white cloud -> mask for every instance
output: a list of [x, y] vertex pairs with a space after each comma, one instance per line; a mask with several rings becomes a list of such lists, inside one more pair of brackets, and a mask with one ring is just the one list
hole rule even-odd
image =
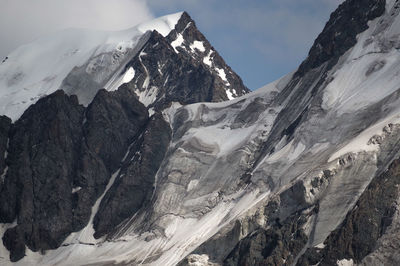
[[66, 28], [76, 27], [81, 28], [90, 28], [106, 30], [118, 30], [128, 28], [153, 17], [145, 1], [143, 0], [0, 0], [0, 57], [3, 57], [20, 45], [33, 40], [45, 34]]

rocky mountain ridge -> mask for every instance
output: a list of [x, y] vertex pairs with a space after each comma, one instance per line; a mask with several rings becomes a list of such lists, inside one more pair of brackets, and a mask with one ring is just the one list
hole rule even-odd
[[[89, 59], [88, 63], [74, 67], [61, 84], [60, 90], [40, 99], [29, 107], [14, 124], [7, 116], [2, 116], [1, 163], [2, 181], [1, 185], [0, 222], [12, 225], [16, 220], [18, 225], [4, 231], [4, 245], [10, 252], [11, 262], [24, 258], [26, 247], [33, 251], [43, 251], [70, 244], [67, 238], [72, 232], [85, 231], [88, 224], [93, 227], [88, 240], [83, 236], [72, 241], [87, 244], [97, 241], [92, 236], [98, 238], [110, 232], [119, 224], [134, 214], [150, 199], [153, 192], [155, 175], [163, 159], [171, 138], [170, 127], [158, 112], [175, 101], [184, 104], [201, 101], [206, 102], [226, 100], [248, 92], [241, 80], [227, 65], [199, 31], [187, 13], [180, 13], [174, 29], [165, 37], [156, 30], [144, 32], [133, 51], [121, 53], [122, 46], [110, 54], [102, 53]], [[110, 70], [106, 69], [109, 55], [118, 63], [125, 62], [124, 66], [112, 66], [117, 70], [104, 89], [99, 89], [99, 76]], [[201, 43], [202, 47], [186, 51], [185, 46], [195, 42]], [[178, 45], [171, 46], [179, 34], [185, 34], [185, 39]], [[107, 187], [113, 175], [118, 175], [113, 187]], [[130, 69], [134, 69], [133, 76], [121, 82]], [[198, 59], [205, 56], [213, 53], [206, 64]], [[140, 176], [140, 179], [120, 178], [124, 176]], [[91, 208], [98, 203], [96, 212]], [[12, 53], [9, 62], [14, 62]], [[131, 58], [122, 60], [122, 56]], [[104, 200], [97, 201], [102, 196]]]
[[[397, 265], [400, 261], [396, 243], [398, 239], [399, 214], [400, 100], [398, 87], [400, 28], [400, 2], [396, 0], [346, 0], [333, 14], [298, 70], [250, 94], [239, 78], [223, 61], [185, 13], [174, 19], [173, 29], [142, 33], [126, 59], [118, 52], [97, 56], [71, 71], [60, 85], [61, 89], [31, 105], [16, 122], [4, 116], [0, 119], [0, 167], [2, 171], [0, 218], [4, 248], [0, 248], [0, 256], [5, 264], [24, 265], [368, 265]], [[118, 62], [113, 72], [102, 64], [112, 57]], [[106, 71], [110, 80], [100, 82], [99, 77]], [[105, 89], [96, 88], [95, 83], [106, 83]]]

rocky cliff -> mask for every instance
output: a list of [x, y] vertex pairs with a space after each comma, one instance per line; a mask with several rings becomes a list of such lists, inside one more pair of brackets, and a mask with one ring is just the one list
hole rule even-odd
[[[98, 46], [87, 60], [57, 75], [62, 76], [57, 90], [24, 103], [22, 98], [11, 98], [23, 112], [22, 116], [0, 117], [0, 169], [2, 180], [0, 187], [0, 219], [3, 244], [0, 248], [0, 261], [6, 265], [215, 265], [394, 265], [400, 264], [398, 246], [399, 210], [400, 108], [399, 80], [400, 66], [400, 3], [396, 0], [347, 1], [335, 11], [312, 47], [308, 57], [295, 72], [251, 93], [196, 27], [195, 22], [184, 12], [127, 31], [134, 36], [129, 45], [119, 40], [112, 49], [104, 43]], [[18, 52], [1, 65], [8, 88], [26, 80], [12, 72]], [[16, 105], [6, 105], [3, 114], [8, 115]], [[28, 92], [37, 91], [37, 87], [27, 87]]]

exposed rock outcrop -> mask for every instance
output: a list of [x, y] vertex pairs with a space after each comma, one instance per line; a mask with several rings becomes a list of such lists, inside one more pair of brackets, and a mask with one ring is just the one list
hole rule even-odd
[[[66, 94], [61, 90], [43, 98], [29, 108], [14, 125], [7, 117], [0, 117], [0, 173], [2, 180], [0, 187], [0, 223], [18, 222], [16, 226], [8, 229], [4, 235], [4, 244], [11, 252], [10, 259], [15, 262], [25, 255], [25, 245], [33, 251], [41, 251], [58, 248], [70, 233], [79, 231], [86, 226], [92, 213], [92, 206], [103, 192], [112, 175], [118, 171], [118, 176], [115, 183], [106, 194], [94, 219], [95, 236], [99, 237], [111, 232], [149, 202], [154, 189], [155, 176], [163, 160], [171, 139], [171, 128], [159, 112], [176, 101], [184, 104], [228, 100], [227, 89], [236, 97], [249, 92], [238, 75], [232, 71], [196, 27], [194, 22], [187, 13], [183, 13], [173, 31], [165, 37], [156, 31], [144, 33], [135, 48], [101, 55], [105, 60], [114, 62], [109, 67], [95, 58], [82, 66], [76, 66], [65, 79], [61, 87], [66, 90]], [[123, 72], [131, 67], [135, 70], [134, 78], [114, 91], [99, 90], [99, 86], [107, 81], [121, 67]], [[179, 45], [173, 43], [179, 34], [183, 36], [183, 42]], [[156, 112], [149, 120], [149, 107]], [[203, 59], [210, 54], [211, 58], [205, 63]]]
[[284, 221], [280, 222], [279, 219], [274, 222], [270, 228], [266, 229], [261, 228], [252, 232], [245, 238], [240, 241], [224, 261], [223, 265], [289, 265], [293, 263], [296, 257], [307, 242], [308, 238], [303, 228], [313, 211], [318, 211], [318, 208], [311, 208], [310, 210], [297, 212]]
[[99, 91], [91, 105], [86, 109], [78, 103], [76, 96], [67, 96], [61, 90], [42, 99], [28, 109], [21, 118], [12, 126], [7, 163], [9, 167], [1, 193], [0, 212], [1, 223], [12, 223], [16, 218], [18, 225], [5, 233], [4, 244], [11, 252], [11, 258], [14, 262], [24, 257], [25, 245], [34, 251], [57, 248], [71, 232], [81, 230], [87, 223], [91, 213], [91, 207], [104, 189], [110, 177], [110, 173], [115, 172], [129, 145], [147, 121], [147, 110], [136, 98], [133, 92], [124, 89], [114, 92]]
[[52, 95], [39, 101], [36, 105], [30, 107], [16, 124], [11, 128], [9, 150], [7, 162], [9, 168], [5, 177], [5, 182], [0, 195], [0, 218], [2, 223], [12, 223], [15, 219], [19, 222], [15, 228], [9, 229], [4, 236], [4, 244], [11, 252], [11, 260], [16, 261], [24, 256], [25, 244], [34, 251], [58, 247], [66, 236], [73, 230], [72, 225], [73, 214], [72, 209], [72, 196], [73, 179], [77, 176], [78, 162], [81, 146], [82, 131], [81, 126], [85, 109], [79, 105], [76, 97], [68, 97], [61, 91], [57, 91]]
[[169, 125], [165, 122], [160, 114], [155, 114], [148, 123], [142, 130], [131, 146], [123, 163], [117, 179], [114, 185], [106, 195], [100, 206], [99, 211], [94, 220], [94, 227], [96, 231], [95, 237], [99, 237], [112, 230], [126, 219], [132, 217], [137, 211], [148, 203], [153, 193], [156, 174], [163, 160], [171, 139], [171, 131]]
[[377, 241], [385, 234], [387, 228], [392, 224], [392, 220], [397, 208], [398, 200], [400, 196], [399, 192], [400, 180], [400, 160], [395, 160], [390, 166], [386, 172], [375, 178], [361, 196], [356, 205], [348, 214], [343, 223], [334, 231], [329, 236], [324, 242], [323, 248], [309, 248], [299, 261], [297, 265], [335, 265], [337, 261], [342, 259], [351, 260], [356, 263], [361, 263], [363, 259], [375, 249], [377, 245]]
[[[184, 12], [169, 34], [146, 31], [136, 48], [125, 54], [121, 51], [107, 56], [107, 61], [115, 54], [117, 63], [109, 74], [106, 65], [87, 64], [75, 69], [66, 81], [72, 90], [66, 93], [59, 91], [38, 101], [14, 125], [6, 118], [0, 117], [0, 169], [4, 174], [4, 182], [0, 186], [0, 222], [5, 223], [3, 241], [14, 262], [24, 257], [25, 246], [34, 251], [45, 251], [42, 255], [29, 253], [21, 263], [36, 261], [46, 264], [201, 265], [334, 265], [343, 260], [364, 264], [381, 261], [394, 264], [400, 261], [396, 244], [389, 245], [391, 239], [400, 239], [388, 235], [399, 228], [400, 142], [400, 91], [397, 86], [400, 34], [396, 26], [400, 18], [398, 1], [369, 0], [363, 1], [347, 0], [338, 8], [313, 46], [308, 57], [296, 73], [288, 75], [258, 91], [235, 101], [220, 103], [209, 103], [236, 97], [248, 92], [240, 79], [227, 65], [199, 31], [190, 17]], [[80, 105], [76, 96], [69, 96], [81, 82], [89, 85], [88, 94], [97, 93], [87, 106]], [[90, 80], [104, 72], [114, 77], [118, 86], [100, 90]], [[384, 249], [385, 259], [378, 253]], [[103, 64], [96, 58], [93, 62]]]
[[[6, 169], [6, 164], [5, 160], [8, 152], [7, 151], [9, 139], [8, 138], [9, 131], [11, 127], [11, 121], [8, 117], [4, 116], [0, 116], [0, 174], [1, 172], [0, 177], [3, 179]], [[1, 180], [1, 183], [3, 183], [3, 180]], [[0, 187], [1, 189], [1, 184]]]
[[315, 41], [306, 60], [299, 67], [297, 75], [303, 75], [311, 69], [316, 68], [329, 61], [329, 68], [336, 64], [339, 57], [351, 48], [357, 43], [357, 35], [368, 28], [368, 22], [384, 14], [385, 10], [386, 0], [368, 0], [364, 1], [350, 0], [344, 2], [331, 14], [330, 18], [322, 32]]
[[149, 107], [153, 107], [157, 110], [163, 110], [172, 102], [178, 102], [182, 104], [187, 104], [201, 102], [215, 102], [227, 100], [231, 98], [241, 96], [249, 92], [249, 89], [244, 86], [241, 79], [226, 63], [197, 28], [194, 22], [185, 11], [170, 35], [164, 37], [154, 30], [147, 42], [139, 52], [126, 64], [126, 70], [132, 67], [135, 71], [135, 77], [126, 86], [136, 91], [140, 99]]

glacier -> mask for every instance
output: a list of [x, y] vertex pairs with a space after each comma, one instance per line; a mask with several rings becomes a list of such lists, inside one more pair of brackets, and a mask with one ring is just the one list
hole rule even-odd
[[[86, 72], [94, 76], [99, 88], [104, 87], [110, 90], [118, 88], [121, 82], [115, 85], [106, 84], [113, 75], [118, 75], [119, 68], [127, 59], [131, 57], [135, 47], [140, 44], [140, 40], [146, 32], [156, 30], [164, 36], [168, 35], [175, 26], [183, 13], [179, 12], [144, 23], [123, 31], [107, 32], [84, 29], [68, 29], [49, 36], [44, 37], [19, 48], [8, 55], [8, 59], [0, 65], [0, 97], [1, 115], [6, 115], [16, 121], [26, 109], [40, 98], [50, 94], [61, 88], [63, 81], [73, 69], [86, 64]], [[81, 89], [81, 91], [71, 91], [71, 93], [78, 95], [82, 104], [86, 105], [91, 102], [96, 92], [92, 92], [90, 96]]]
[[[92, 217], [85, 228], [68, 236], [60, 247], [40, 253], [27, 249], [25, 257], [14, 263], [4, 261], [5, 265], [179, 265], [239, 265], [246, 251], [246, 243], [256, 243], [254, 239], [264, 232], [279, 231], [288, 243], [276, 257], [279, 265], [311, 262], [315, 252], [329, 252], [335, 234], [359, 206], [362, 199], [379, 177], [394, 178], [395, 174], [389, 175], [400, 155], [400, 93], [398, 85], [400, 78], [400, 4], [397, 0], [360, 2], [348, 0], [339, 7], [314, 45], [309, 56], [299, 69], [264, 87], [243, 95], [233, 95], [238, 90], [225, 78], [230, 69], [216, 66], [212, 56], [215, 52], [201, 42], [185, 43], [184, 32], [188, 24], [170, 42], [171, 49], [178, 55], [187, 53], [220, 78], [219, 84], [226, 86], [226, 96], [230, 101], [185, 103], [171, 101], [167, 106], [153, 108], [150, 116], [161, 115], [168, 124], [172, 133], [166, 154], [154, 178], [154, 188], [150, 200], [132, 216], [126, 219], [108, 234], [94, 239], [93, 219], [104, 197], [117, 179], [123, 178], [119, 168], [111, 177], [103, 193], [92, 208]], [[84, 43], [86, 57], [71, 55], [53, 80], [46, 79], [47, 73], [53, 73], [54, 69], [36, 74], [33, 67], [25, 70], [18, 69], [19, 65], [12, 62], [18, 51], [0, 67], [0, 101], [4, 102], [3, 113], [15, 120], [40, 97], [50, 93], [55, 83], [59, 89], [63, 81], [74, 66], [93, 66], [87, 62], [125, 40], [122, 50], [132, 49], [138, 56], [138, 64], [143, 64], [142, 57], [148, 56], [138, 44], [148, 29], [157, 29], [165, 38], [177, 23], [182, 12], [123, 33], [106, 41], [103, 33], [91, 38], [90, 45]], [[399, 208], [397, 204], [391, 222], [379, 238], [376, 250], [361, 258], [339, 253], [331, 259], [338, 265], [395, 263], [400, 261], [388, 243], [397, 236], [395, 230], [399, 225]], [[122, 59], [114, 67], [108, 68], [107, 78], [98, 82], [113, 91], [136, 82], [137, 70]], [[146, 76], [135, 92], [143, 105], [150, 109], [157, 100], [159, 87], [149, 85], [152, 78], [145, 66]], [[326, 58], [313, 59], [326, 52], [324, 41], [331, 33], [340, 44], [342, 34], [356, 42], [340, 54], [333, 52]], [[352, 8], [365, 11], [359, 16], [353, 31], [348, 30], [346, 16], [353, 17]], [[76, 89], [70, 94], [77, 94], [81, 104], [90, 104], [92, 98]], [[31, 62], [48, 53], [48, 48], [39, 47]], [[127, 147], [127, 152], [121, 163], [138, 158], [130, 154], [131, 147]], [[17, 84], [25, 84], [28, 92], [16, 89]], [[7, 258], [7, 250], [1, 246], [0, 255]], [[15, 225], [6, 224], [1, 227], [2, 232]], [[63, 54], [75, 45], [67, 43]], [[93, 80], [105, 76], [94, 73]], [[281, 228], [288, 228], [295, 231], [280, 232]], [[10, 90], [18, 91], [15, 95], [9, 94]], [[137, 33], [135, 41], [130, 38]]]

